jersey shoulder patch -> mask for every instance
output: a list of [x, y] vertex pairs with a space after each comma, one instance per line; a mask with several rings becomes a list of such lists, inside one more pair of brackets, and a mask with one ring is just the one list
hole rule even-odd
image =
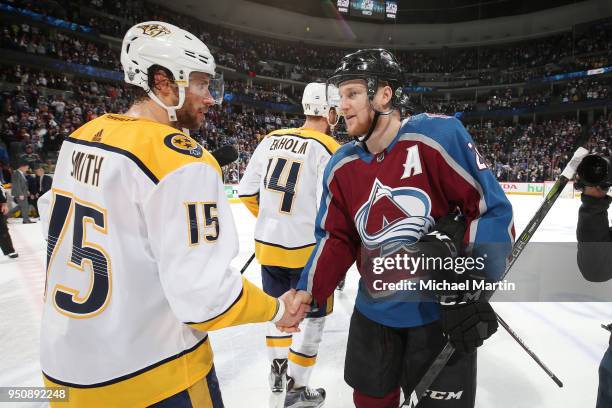
[[189, 137], [182, 133], [172, 133], [164, 137], [164, 145], [173, 150], [179, 153], [198, 158], [202, 157], [203, 153], [203, 148], [199, 144]]

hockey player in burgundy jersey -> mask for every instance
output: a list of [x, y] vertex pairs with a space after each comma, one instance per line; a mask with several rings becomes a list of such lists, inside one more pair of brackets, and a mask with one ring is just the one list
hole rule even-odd
[[[377, 297], [370, 286], [372, 252], [380, 257], [391, 257], [414, 244], [428, 242], [431, 256], [457, 256], [458, 249], [473, 257], [487, 252], [483, 279], [495, 281], [502, 273], [514, 239], [512, 208], [499, 185], [479, 154], [471, 137], [457, 119], [440, 115], [420, 114], [401, 121], [400, 110], [407, 98], [402, 94], [402, 71], [394, 57], [386, 50], [359, 50], [344, 57], [328, 83], [340, 88], [340, 110], [344, 116], [348, 133], [356, 139], [338, 150], [327, 165], [323, 179], [324, 185], [316, 225], [317, 244], [301, 276], [297, 298], [304, 303], [322, 304], [355, 261], [361, 277], [349, 333], [344, 378], [353, 389], [356, 407], [399, 407], [400, 386], [406, 394], [412, 390], [448, 339], [454, 344], [458, 351], [429, 390], [419, 407], [474, 407], [476, 385], [476, 349], [498, 329], [494, 313], [487, 301], [456, 302], [452, 305], [421, 301], [402, 301], [395, 297]], [[456, 211], [462, 214], [463, 220], [449, 215]]]

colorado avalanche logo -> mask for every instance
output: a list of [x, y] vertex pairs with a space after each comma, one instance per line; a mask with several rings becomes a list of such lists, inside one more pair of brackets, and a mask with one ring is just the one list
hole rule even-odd
[[375, 180], [368, 201], [356, 212], [355, 223], [363, 244], [368, 250], [380, 249], [380, 256], [383, 257], [394, 253], [415, 243], [434, 226], [435, 222], [431, 215], [431, 202], [429, 196], [421, 189], [410, 187], [391, 188], [383, 185], [380, 181]]

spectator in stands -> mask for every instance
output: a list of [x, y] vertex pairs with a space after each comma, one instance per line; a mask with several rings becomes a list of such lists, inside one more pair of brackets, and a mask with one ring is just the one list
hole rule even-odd
[[52, 183], [52, 177], [45, 174], [44, 168], [41, 163], [37, 163], [33, 165], [33, 168], [35, 175], [28, 178], [29, 198], [30, 203], [34, 208], [38, 217], [40, 217], [38, 210], [38, 199], [45, 193], [51, 189]]
[[29, 219], [29, 194], [27, 177], [27, 173], [29, 169], [29, 162], [20, 162], [17, 170], [13, 174], [11, 182], [11, 194], [17, 205], [10, 210], [6, 215], [9, 218], [13, 216], [17, 211], [21, 211], [21, 216], [23, 220], [23, 224], [28, 224], [34, 222]]
[[[0, 137], [0, 163], [8, 162], [9, 157], [8, 156], [8, 152], [7, 147], [4, 141]], [[0, 170], [2, 167], [3, 166], [0, 166]]]
[[25, 146], [25, 151], [19, 156], [19, 160], [22, 162], [32, 163], [31, 164], [40, 162], [41, 160], [40, 156], [36, 153], [34, 152], [33, 145], [29, 144]]
[[7, 163], [7, 162], [0, 160], [0, 185], [7, 184], [10, 182], [12, 175], [11, 177], [11, 172]]
[[[67, 73], [54, 73], [18, 65], [0, 69], [0, 81], [18, 85], [17, 90], [0, 93], [0, 160], [10, 161], [14, 166], [26, 149], [26, 145], [32, 144], [32, 153], [52, 164], [64, 138], [83, 123], [109, 111], [124, 112], [130, 95], [123, 85], [91, 77], [74, 77]], [[29, 0], [10, 0], [12, 5], [92, 27], [101, 33], [117, 37], [125, 31], [126, 19], [147, 20], [153, 18], [176, 22], [191, 29], [219, 49], [218, 59], [222, 64], [248, 73], [255, 78], [263, 73], [274, 77], [307, 80], [313, 76], [326, 78], [329, 61], [336, 61], [350, 50], [260, 37], [198, 21], [191, 17], [178, 14], [157, 4], [139, 0], [121, 2], [96, 0], [98, 7], [90, 0], [59, 0], [60, 7], [53, 2], [33, 2]], [[522, 83], [530, 79], [553, 74], [610, 66], [612, 43], [611, 27], [594, 24], [577, 32], [566, 32], [532, 40], [495, 46], [485, 46], [424, 51], [404, 50], [396, 54], [409, 72], [418, 73], [417, 80], [454, 80], [471, 85]], [[598, 100], [608, 100], [610, 93], [610, 79], [598, 75], [537, 86], [526, 85], [520, 92], [517, 86], [502, 87], [459, 100], [419, 95], [425, 111], [448, 114], [480, 109], [501, 110]], [[550, 130], [538, 125], [527, 137], [519, 141], [527, 126], [517, 126], [512, 136], [501, 129], [482, 130], [492, 140], [478, 141], [488, 162], [501, 180], [538, 180], [554, 176], [567, 144], [560, 139], [563, 149], [542, 140], [551, 139]], [[94, 40], [36, 23], [7, 23], [0, 33], [0, 47], [68, 61], [118, 70], [118, 53], [103, 39]], [[208, 115], [218, 115], [193, 135], [206, 147], [213, 149], [228, 144], [236, 145], [240, 153], [240, 161], [235, 167], [238, 179], [257, 142], [257, 135], [279, 127], [293, 127], [290, 117], [263, 112], [261, 106], [257, 112], [234, 113], [229, 105]], [[291, 103], [295, 91], [291, 86], [251, 79], [247, 81], [227, 81], [227, 88], [235, 95], [246, 96], [244, 103], [260, 102]], [[120, 19], [92, 17], [89, 13], [82, 14], [83, 8], [93, 6]], [[64, 96], [46, 92], [45, 88], [72, 91]]]
[[12, 240], [10, 236], [7, 224], [6, 215], [8, 214], [7, 193], [0, 183], [0, 248], [4, 254], [10, 258], [17, 258], [18, 255], [13, 246]]

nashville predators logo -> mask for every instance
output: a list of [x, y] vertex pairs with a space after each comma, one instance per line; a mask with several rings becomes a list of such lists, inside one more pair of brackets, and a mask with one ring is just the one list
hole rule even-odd
[[164, 140], [164, 144], [171, 149], [177, 152], [188, 155], [198, 158], [202, 156], [203, 150], [201, 146], [199, 145], [192, 139], [183, 134], [177, 133], [166, 136]]
[[190, 150], [196, 147], [196, 143], [191, 140], [190, 140], [185, 136], [181, 135], [177, 135], [172, 137], [171, 142], [173, 146], [179, 149], [186, 150]]
[[170, 30], [169, 30], [165, 27], [159, 24], [144, 24], [137, 27], [138, 28], [142, 30], [144, 35], [147, 35], [152, 37], [156, 37], [170, 34]]

